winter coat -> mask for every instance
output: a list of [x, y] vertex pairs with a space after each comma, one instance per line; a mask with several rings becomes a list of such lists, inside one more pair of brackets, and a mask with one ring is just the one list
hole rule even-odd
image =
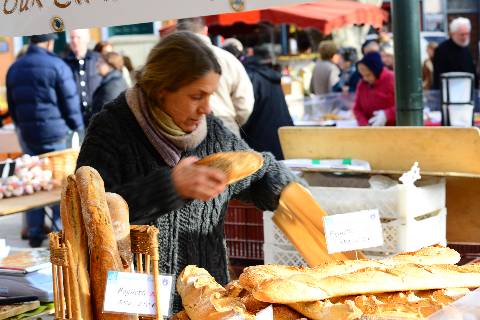
[[101, 84], [95, 91], [93, 95], [91, 112], [88, 112], [86, 116], [88, 124], [92, 116], [101, 111], [104, 105], [109, 102], [113, 100], [122, 92], [127, 89], [127, 85], [121, 72], [117, 70], [113, 70], [105, 76], [102, 80]]
[[[98, 74], [96, 67], [98, 61], [100, 57], [99, 53], [89, 50], [88, 50], [84, 59], [83, 58], [84, 63], [83, 67], [72, 51], [71, 51], [65, 56], [64, 61], [68, 64], [72, 71], [76, 82], [77, 88], [80, 98], [80, 105], [84, 117], [91, 108], [93, 94], [100, 84], [102, 80], [102, 76]], [[82, 83], [83, 80], [86, 83]]]
[[6, 84], [7, 90], [7, 99], [9, 110], [15, 124], [19, 129], [22, 138], [27, 144], [38, 145], [56, 142], [60, 140], [65, 139], [69, 130], [78, 130], [83, 129], [83, 121], [77, 91], [71, 70], [58, 56], [36, 45], [30, 45], [25, 55], [15, 62], [8, 71]]
[[[171, 176], [171, 170], [149, 141], [127, 105], [124, 93], [105, 106], [104, 110], [93, 118], [82, 146], [76, 166], [90, 166], [98, 170], [104, 181], [106, 190], [120, 194], [127, 202], [130, 209], [130, 223], [135, 224], [155, 224], [160, 230], [159, 236], [160, 272], [177, 276], [188, 265], [193, 264], [206, 269], [223, 286], [229, 281], [224, 230], [225, 209], [230, 199], [234, 198], [254, 203], [261, 210], [275, 210], [278, 205], [279, 196], [284, 186], [295, 179], [292, 173], [268, 153], [263, 154], [264, 166], [254, 174], [229, 186], [217, 197], [208, 201], [182, 199], [175, 189]], [[202, 158], [210, 154], [224, 151], [249, 150], [247, 144], [226, 128], [218, 118], [210, 115], [207, 118], [207, 137], [196, 148], [184, 151], [181, 157], [194, 156]], [[173, 308], [176, 312], [183, 307], [177, 293], [174, 297]]]
[[353, 110], [358, 123], [360, 126], [364, 126], [368, 125], [368, 120], [373, 116], [373, 112], [379, 110], [384, 110], [387, 118], [387, 122], [386, 125], [395, 125], [395, 116], [396, 118], [394, 82], [395, 82], [394, 73], [386, 68], [383, 68], [378, 79], [371, 85], [362, 79], [359, 83], [356, 92]]
[[251, 148], [258, 151], [266, 151], [271, 152], [275, 156], [277, 160], [284, 160], [278, 134], [278, 129], [283, 126], [293, 126], [293, 121], [290, 115], [283, 91], [281, 87], [281, 75], [277, 72], [266, 66], [261, 64], [254, 58], [250, 58], [246, 60], [245, 66], [248, 74], [253, 85], [255, 100], [253, 111], [247, 123], [242, 128], [241, 135]]
[[433, 60], [433, 66], [434, 78], [433, 89], [440, 89], [440, 75], [449, 72], [466, 72], [475, 75], [475, 87], [477, 87], [477, 82], [476, 69], [472, 55], [468, 47], [459, 47], [451, 38], [442, 43], [436, 48]]

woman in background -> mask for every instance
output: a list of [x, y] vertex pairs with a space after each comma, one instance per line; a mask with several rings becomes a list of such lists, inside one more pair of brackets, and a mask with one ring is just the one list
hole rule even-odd
[[394, 76], [393, 72], [384, 67], [381, 56], [378, 52], [371, 52], [362, 57], [364, 58], [357, 63], [357, 67], [362, 79], [358, 85], [356, 93], [354, 106], [353, 110], [359, 126], [368, 126], [366, 125], [376, 126], [395, 125], [395, 103], [394, 80]]

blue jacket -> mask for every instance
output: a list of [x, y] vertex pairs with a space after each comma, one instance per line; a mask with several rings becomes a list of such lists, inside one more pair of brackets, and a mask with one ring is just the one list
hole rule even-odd
[[20, 130], [23, 140], [27, 143], [36, 145], [55, 142], [65, 138], [69, 130], [79, 130], [84, 128], [79, 102], [79, 98], [71, 70], [59, 57], [43, 48], [31, 44], [26, 54], [14, 63], [7, 72], [7, 99], [9, 110], [15, 124]]

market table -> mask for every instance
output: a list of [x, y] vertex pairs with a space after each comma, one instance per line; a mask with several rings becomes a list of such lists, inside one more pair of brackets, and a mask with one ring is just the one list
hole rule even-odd
[[59, 203], [61, 198], [61, 188], [55, 188], [50, 191], [42, 191], [29, 195], [17, 197], [8, 198], [0, 200], [0, 216], [4, 216], [27, 211], [36, 208], [48, 206], [54, 204]]

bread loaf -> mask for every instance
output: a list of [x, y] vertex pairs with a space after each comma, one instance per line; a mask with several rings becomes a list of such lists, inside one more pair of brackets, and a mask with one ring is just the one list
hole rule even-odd
[[284, 304], [322, 300], [334, 297], [364, 294], [401, 291], [435, 289], [458, 287], [476, 288], [480, 286], [480, 265], [457, 266], [453, 265], [434, 265], [428, 266], [413, 264], [400, 264], [392, 267], [386, 267], [366, 268], [349, 273], [321, 278], [315, 277], [310, 274], [289, 277], [288, 279], [275, 279], [264, 281], [253, 290], [254, 297], [260, 301]]
[[177, 313], [170, 319], [173, 320], [190, 320], [190, 319], [185, 311], [181, 311]]
[[225, 152], [217, 153], [207, 156], [195, 163], [198, 165], [203, 165], [219, 169], [224, 172], [228, 180], [228, 184], [231, 184], [247, 177], [258, 171], [262, 167], [264, 162], [262, 154], [252, 151], [239, 151], [237, 152]]
[[392, 258], [379, 261], [366, 259], [338, 261], [330, 263], [326, 263], [312, 268], [304, 267], [273, 265], [263, 265], [247, 267], [239, 278], [241, 286], [250, 291], [265, 281], [276, 279], [287, 279], [292, 277], [298, 279], [304, 278], [310, 281], [315, 281], [326, 277], [340, 275], [367, 268], [379, 268], [408, 263], [415, 263], [423, 265], [446, 264], [456, 264], [460, 259], [460, 255], [454, 250], [449, 248], [438, 246], [424, 248], [414, 253], [402, 253], [397, 255]]
[[424, 291], [406, 292], [384, 293], [373, 295], [364, 295], [343, 297], [313, 302], [290, 304], [291, 307], [310, 319], [317, 320], [350, 319], [357, 319], [362, 315], [378, 317], [378, 319], [392, 318], [393, 319], [423, 319], [450, 303], [465, 295], [470, 290], [463, 288], [456, 288], [454, 289], [428, 290]]
[[125, 272], [130, 272], [133, 257], [132, 257], [130, 233], [129, 212], [128, 204], [120, 195], [113, 193], [106, 192], [106, 198], [112, 222], [113, 229], [118, 249]]
[[104, 296], [108, 271], [123, 271], [123, 266], [120, 257], [107, 204], [103, 181], [97, 171], [90, 167], [81, 167], [76, 172], [76, 180], [81, 202], [90, 255], [90, 280], [93, 297], [92, 301], [93, 305], [94, 320], [103, 320], [118, 319], [123, 320], [138, 318], [135, 316], [103, 313]]
[[216, 282], [214, 278], [209, 274], [207, 270], [193, 266], [187, 266], [181, 273], [177, 279], [177, 290], [182, 299], [183, 305], [187, 314], [191, 320], [216, 320], [232, 318], [237, 319], [255, 319], [254, 315], [247, 312], [244, 305], [236, 298], [226, 296], [226, 290]]
[[60, 210], [63, 227], [63, 235], [65, 243], [69, 243], [71, 250], [71, 256], [72, 260], [71, 271], [74, 276], [69, 278], [71, 290], [78, 292], [78, 302], [79, 310], [74, 302], [72, 306], [72, 315], [74, 319], [78, 319], [89, 320], [93, 319], [91, 304], [90, 282], [88, 269], [89, 263], [87, 236], [85, 230], [81, 209], [81, 205], [74, 175], [70, 175], [67, 179], [62, 191], [61, 203]]

